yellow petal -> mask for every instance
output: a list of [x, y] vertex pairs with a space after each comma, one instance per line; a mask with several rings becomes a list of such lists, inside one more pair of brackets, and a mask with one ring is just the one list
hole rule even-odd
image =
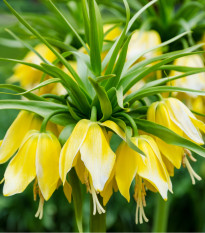
[[27, 132], [29, 131], [31, 122], [33, 118], [33, 114], [29, 112], [23, 111], [21, 111], [8, 130], [4, 138], [0, 148], [0, 164], [4, 163], [10, 159], [12, 155], [16, 152], [20, 145]]
[[39, 137], [37, 146], [36, 157], [36, 170], [38, 182], [39, 187], [43, 196], [45, 200], [48, 200], [51, 196], [55, 190], [57, 186], [59, 178], [59, 159], [61, 148], [60, 144], [58, 140], [52, 133], [48, 132], [44, 133], [39, 133]]
[[63, 182], [64, 183], [66, 179], [66, 176], [70, 169], [72, 168], [74, 159], [78, 152], [86, 136], [87, 132], [89, 128], [92, 123], [91, 121], [83, 119], [84, 120], [79, 121], [75, 127], [71, 135], [67, 141], [64, 145], [61, 151], [60, 158], [60, 166], [59, 168], [60, 176]]
[[115, 161], [115, 154], [111, 149], [104, 135], [103, 131], [100, 126], [96, 123], [92, 123], [92, 124], [89, 128], [85, 139], [81, 147], [80, 146], [81, 159], [84, 163], [91, 176], [93, 183], [93, 185], [96, 191], [102, 191], [104, 187], [105, 184], [109, 178]]
[[141, 162], [143, 161], [138, 161], [139, 164], [137, 174], [143, 178], [149, 181], [159, 192], [164, 199], [167, 199], [167, 194], [168, 188], [170, 188], [171, 182], [170, 182], [168, 173], [164, 164], [161, 159], [159, 159], [161, 156], [157, 148], [157, 146], [151, 137], [143, 135], [139, 137], [138, 142], [138, 147], [147, 155], [145, 163]]
[[[86, 178], [86, 172], [87, 172], [84, 164], [81, 159], [81, 158], [79, 151], [73, 163], [73, 165], [75, 168], [76, 174], [77, 172], [78, 177], [80, 180], [82, 184], [84, 184], [86, 180], [87, 176]], [[76, 163], [75, 161], [76, 159]]]
[[170, 117], [173, 122], [185, 133], [187, 137], [193, 141], [198, 144], [203, 144], [203, 142], [202, 137], [200, 133], [196, 128], [190, 119], [186, 111], [184, 111], [184, 107], [185, 109], [187, 108], [183, 103], [178, 100], [174, 98], [169, 98], [165, 100], [167, 108], [167, 109], [169, 112]]
[[10, 162], [4, 174], [5, 182], [3, 190], [3, 194], [6, 196], [14, 195], [14, 194], [23, 192], [30, 182], [35, 178], [36, 174], [36, 168], [35, 164], [36, 150], [38, 138], [38, 136], [35, 131], [27, 134], [23, 144], [16, 155], [15, 156]]
[[108, 120], [102, 123], [101, 124], [101, 125], [106, 127], [112, 130], [113, 131], [124, 140], [126, 139], [126, 136], [124, 132], [115, 122]]
[[117, 159], [116, 164], [116, 176], [115, 174], [117, 185], [121, 194], [126, 198], [128, 202], [130, 201], [130, 197], [129, 190], [132, 182], [136, 174], [138, 165], [139, 155], [138, 153], [133, 150], [124, 142], [122, 142], [119, 146], [116, 152]]
[[155, 103], [151, 104], [147, 112], [147, 120], [154, 122], [156, 122], [156, 115], [155, 117], [156, 113], [156, 110], [158, 106], [159, 102], [153, 102]]
[[71, 186], [66, 180], [63, 187], [63, 190], [67, 200], [68, 200], [69, 203], [71, 203], [71, 201], [72, 187]]
[[116, 168], [115, 164], [112, 170], [111, 174], [108, 180], [105, 185], [103, 190], [100, 194], [103, 198], [103, 204], [105, 207], [107, 203], [111, 197], [113, 193], [113, 190], [116, 185], [115, 174]]
[[[183, 148], [178, 146], [168, 144], [158, 138], [156, 138], [156, 141], [159, 148], [163, 155], [178, 169], [180, 168], [183, 154], [184, 154]], [[173, 131], [181, 136], [183, 136], [183, 133], [181, 129], [171, 121], [169, 114], [165, 105], [161, 103], [159, 103], [157, 108], [156, 115], [156, 123], [157, 123], [166, 127]]]

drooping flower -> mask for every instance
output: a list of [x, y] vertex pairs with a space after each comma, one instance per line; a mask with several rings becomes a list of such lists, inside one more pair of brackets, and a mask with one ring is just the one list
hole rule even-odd
[[37, 130], [33, 130], [28, 132], [23, 141], [17, 153], [10, 162], [7, 167], [4, 176], [4, 181], [3, 194], [6, 196], [10, 196], [19, 193], [23, 192], [30, 183], [35, 179], [36, 179], [34, 186], [34, 199], [36, 199], [36, 195], [39, 194], [40, 198], [39, 208], [36, 216], [42, 218], [43, 208], [43, 204], [44, 200], [48, 200], [51, 196], [57, 187], [59, 180], [59, 159], [61, 147], [59, 142], [55, 135], [49, 131], [45, 133], [41, 133]]
[[[170, 129], [176, 133], [200, 145], [204, 144], [202, 136], [200, 130], [205, 133], [205, 124], [201, 121], [196, 118], [192, 113], [182, 102], [175, 98], [166, 98], [166, 99], [154, 103], [149, 107], [147, 115], [147, 119], [154, 122], [164, 126]], [[187, 154], [184, 148], [178, 147], [179, 146], [170, 145], [166, 143], [160, 139], [156, 138], [156, 140], [161, 152], [176, 168], [180, 168], [182, 160], [185, 154]], [[186, 164], [188, 161], [186, 158]]]
[[146, 192], [145, 191], [145, 186], [152, 191], [158, 191], [161, 195], [164, 200], [168, 199], [167, 198], [167, 194], [168, 190], [172, 191], [172, 186], [169, 175], [163, 162], [161, 156], [160, 152], [156, 143], [152, 137], [145, 135], [140, 135], [131, 139], [134, 144], [145, 153], [146, 156], [144, 158], [137, 152], [131, 149], [126, 142], [122, 142], [118, 148], [116, 154], [117, 158], [116, 165], [116, 177], [117, 185], [121, 194], [126, 198], [129, 203], [130, 197], [129, 190], [134, 177], [136, 181], [135, 184], [135, 192], [134, 197], [137, 203], [136, 216], [136, 223], [138, 223], [138, 218], [141, 224], [143, 220], [148, 221], [144, 213], [145, 199]]
[[66, 174], [70, 171], [72, 167], [75, 167], [78, 175], [82, 183], [86, 183], [89, 191], [90, 191], [93, 197], [94, 209], [93, 214], [95, 214], [97, 209], [99, 213], [105, 212], [100, 204], [97, 197], [97, 193], [102, 191], [111, 174], [115, 161], [116, 156], [110, 147], [108, 138], [107, 133], [103, 127], [108, 127], [120, 135], [124, 135], [122, 131], [113, 121], [109, 121], [102, 123], [94, 122], [89, 120], [83, 119], [78, 122], [73, 131], [71, 135], [67, 141], [64, 145], [61, 152], [60, 159], [60, 176], [64, 184], [66, 178]]
[[[205, 90], [205, 73], [203, 72], [204, 73], [199, 73], [195, 74], [171, 81], [170, 85], [174, 86], [192, 89], [197, 90], [201, 90], [199, 91]], [[199, 55], [195, 54], [197, 55], [191, 55], [179, 58], [174, 61], [173, 65], [179, 66], [183, 66], [197, 68], [203, 68], [204, 66], [204, 64], [202, 59]], [[182, 74], [181, 72], [171, 70], [173, 71], [170, 72], [170, 76], [174, 76]], [[195, 94], [191, 93], [186, 93], [186, 97], [187, 95], [193, 98], [197, 98], [197, 96]]]
[[[28, 89], [30, 89], [40, 83], [42, 76], [42, 71], [40, 71], [31, 67], [25, 65], [19, 64], [20, 65], [16, 65], [14, 69], [14, 75], [8, 80], [11, 82], [20, 82], [20, 84], [23, 88]], [[35, 48], [36, 51], [45, 59], [50, 62], [53, 62], [56, 58], [56, 57], [50, 49], [48, 49], [46, 45], [42, 44], [38, 44]], [[34, 52], [31, 51], [25, 56], [24, 61], [27, 62], [39, 65], [43, 62], [42, 61]]]
[[[159, 33], [153, 30], [149, 31], [144, 31], [136, 30], [133, 34], [129, 44], [127, 55], [127, 60], [133, 59], [134, 58], [146, 50], [148, 50], [160, 44], [161, 43], [161, 39]], [[158, 56], [162, 54], [161, 50], [154, 50], [149, 52], [144, 55], [143, 56], [144, 59], [152, 58]]]
[[[17, 117], [7, 131], [7, 132], [2, 142], [0, 149], [0, 164], [4, 163], [10, 159], [11, 157], [17, 150], [20, 146], [26, 134], [31, 130], [40, 130], [41, 125], [42, 121], [42, 118], [35, 114], [27, 111], [21, 111], [18, 115]], [[48, 127], [48, 129], [52, 131], [55, 135], [59, 135], [58, 134], [57, 126], [49, 122]]]

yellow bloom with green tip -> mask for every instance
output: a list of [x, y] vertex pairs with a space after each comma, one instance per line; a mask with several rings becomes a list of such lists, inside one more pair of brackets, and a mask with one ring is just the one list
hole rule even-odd
[[[160, 193], [163, 199], [167, 200], [167, 193], [169, 189], [172, 193], [172, 186], [169, 175], [165, 166], [162, 160], [160, 152], [156, 143], [152, 137], [145, 135], [140, 135], [131, 139], [134, 144], [145, 153], [144, 160], [139, 153], [131, 149], [126, 142], [122, 142], [117, 150], [116, 154], [117, 158], [116, 165], [116, 177], [117, 185], [121, 194], [126, 198], [129, 203], [130, 199], [130, 195], [129, 190], [132, 182], [135, 177], [138, 181], [138, 177], [142, 179], [148, 183], [147, 188], [151, 187]], [[137, 200], [137, 209], [140, 208], [140, 215], [143, 215], [144, 211], [143, 208], [145, 200], [144, 201], [145, 195], [144, 188], [141, 180], [140, 182], [136, 182], [136, 188], [137, 192], [135, 196]], [[135, 218], [138, 219], [138, 214]], [[144, 217], [144, 218], [146, 222], [146, 217]]]

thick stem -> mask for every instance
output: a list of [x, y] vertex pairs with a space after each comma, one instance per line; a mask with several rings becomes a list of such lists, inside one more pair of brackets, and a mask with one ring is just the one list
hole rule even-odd
[[[101, 214], [100, 214], [97, 212], [94, 216], [93, 213], [93, 204], [92, 195], [90, 195], [90, 232], [106, 232], [106, 212]], [[101, 205], [103, 206], [102, 202], [102, 198], [99, 194], [98, 197], [98, 199]]]
[[167, 227], [169, 212], [169, 201], [164, 201], [160, 195], [158, 194], [156, 197], [156, 209], [155, 213], [154, 220], [153, 232], [165, 232], [167, 231]]

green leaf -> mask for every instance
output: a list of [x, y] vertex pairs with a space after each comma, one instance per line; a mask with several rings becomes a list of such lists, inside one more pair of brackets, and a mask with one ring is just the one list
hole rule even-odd
[[[119, 86], [121, 86], [122, 84], [123, 88], [124, 88], [130, 84], [130, 83], [133, 79], [134, 78], [138, 77], [139, 73], [140, 71], [141, 73], [144, 69], [148, 69], [149, 67], [147, 68], [145, 67], [152, 63], [166, 59], [172, 57], [176, 55], [182, 54], [189, 53], [200, 48], [201, 47], [205, 44], [202, 43], [188, 48], [183, 50], [180, 50], [163, 54], [159, 56], [152, 58], [146, 59], [132, 66], [129, 70], [124, 73], [124, 70], [122, 76], [122, 77], [118, 85]], [[129, 87], [127, 87], [127, 89], [123, 92], [126, 93]], [[194, 54], [202, 53], [204, 52], [197, 52]]]
[[65, 66], [70, 72], [76, 80], [80, 80], [80, 78], [71, 66], [67, 61], [56, 49], [52, 47], [48, 41], [36, 30], [27, 23], [11, 6], [6, 0], [4, 0], [4, 2], [7, 6], [9, 9], [23, 25], [34, 35], [43, 43], [48, 47]]
[[136, 119], [135, 118], [136, 125], [137, 123], [138, 128], [146, 132], [156, 136], [166, 142], [166, 143], [186, 148], [198, 154], [203, 157], [205, 157], [205, 148], [202, 147], [189, 140], [182, 137], [177, 134], [169, 129], [163, 126], [146, 120]]
[[[190, 70], [190, 72], [187, 72], [182, 74], [169, 77], [164, 78], [159, 80], [155, 80], [147, 83], [140, 89], [146, 89], [144, 88], [152, 87], [165, 84], [168, 82], [185, 77], [186, 76], [192, 75], [198, 73], [205, 72], [205, 68], [199, 68], [187, 67], [183, 67], [179, 66], [179, 68], [171, 65], [169, 65], [169, 69], [170, 67], [172, 71], [173, 70], [182, 71], [182, 72], [186, 70]], [[164, 65], [163, 67], [165, 67]], [[174, 68], [171, 68], [172, 67]], [[196, 77], [197, 79], [197, 76]]]
[[114, 80], [112, 78], [117, 76], [114, 74], [107, 74], [109, 75], [105, 75], [96, 77], [95, 81], [98, 82], [98, 83], [108, 79], [110, 79]]
[[113, 72], [116, 76], [114, 80], [109, 80], [106, 85], [105, 88], [109, 90], [110, 88], [115, 87], [118, 83], [120, 79], [126, 59], [126, 58], [128, 47], [132, 34], [126, 39], [125, 44], [123, 46], [118, 59]]
[[24, 95], [33, 91], [41, 88], [48, 85], [53, 83], [57, 83], [61, 82], [61, 79], [57, 78], [51, 78], [53, 79], [49, 79], [42, 82], [33, 88], [28, 90], [26, 90], [23, 92], [19, 93], [19, 95]]
[[126, 81], [127, 85], [124, 88], [124, 93], [126, 93], [132, 86], [136, 84], [136, 82], [147, 76], [148, 74], [157, 70], [163, 65], [169, 63], [178, 58], [187, 56], [196, 54], [205, 53], [205, 51], [201, 51], [199, 52], [192, 52], [188, 53], [186, 52], [175, 55], [167, 58], [162, 61], [161, 61], [154, 65], [145, 69], [145, 70], [133, 78], [132, 80]]
[[[43, 117], [43, 118], [47, 117], [51, 114], [57, 110], [68, 110], [67, 106], [51, 102], [45, 101], [35, 101], [29, 100], [31, 101], [17, 100], [0, 100], [0, 109], [14, 109], [25, 110], [33, 112]], [[75, 123], [75, 120], [69, 115], [71, 114], [59, 114], [53, 117], [52, 117], [51, 121], [52, 121], [55, 123], [63, 126], [71, 123]]]
[[85, 0], [81, 0], [82, 6], [83, 16], [84, 22], [85, 34], [86, 40], [88, 44], [89, 46], [90, 44], [90, 40], [89, 36], [90, 32], [90, 24], [89, 20], [88, 11], [87, 1]]
[[203, 96], [205, 96], [205, 91], [201, 91], [185, 88], [169, 86], [159, 86], [155, 87], [151, 87], [144, 89], [138, 91], [138, 92], [131, 94], [125, 98], [125, 102], [129, 102], [131, 104], [135, 102], [135, 101], [144, 97], [150, 96], [153, 95], [160, 93], [169, 92], [177, 92], [192, 93], [197, 94]]
[[45, 67], [52, 72], [56, 74], [56, 78], [57, 77], [61, 78], [63, 85], [69, 89], [72, 96], [72, 98], [75, 102], [75, 103], [78, 107], [80, 111], [85, 111], [87, 114], [90, 110], [90, 106], [88, 102], [87, 97], [74, 80], [68, 75], [60, 69], [54, 66], [51, 66], [46, 64], [42, 64], [43, 67]]
[[95, 80], [89, 77], [90, 78], [88, 78], [90, 82], [94, 88], [98, 97], [100, 104], [103, 115], [102, 119], [100, 120], [104, 121], [106, 120], [111, 116], [112, 112], [112, 106], [107, 94], [103, 87], [98, 84]]
[[71, 30], [80, 42], [82, 45], [86, 50], [89, 55], [89, 50], [86, 45], [82, 38], [80, 36], [70, 23], [65, 17], [58, 9], [51, 0], [48, 0], [48, 3], [50, 7], [53, 11], [65, 24], [69, 30], [69, 31]]
[[[0, 84], [0, 88], [7, 89], [20, 93], [20, 95], [22, 95], [28, 99], [30, 100], [45, 101], [45, 99], [36, 95], [32, 93], [26, 93], [26, 90], [18, 86], [9, 84]], [[19, 95], [18, 93], [17, 95]]]
[[105, 75], [112, 73], [113, 68], [117, 57], [119, 53], [121, 47], [124, 41], [126, 36], [126, 32], [128, 25], [128, 24], [130, 17], [130, 11], [129, 6], [127, 2], [127, 0], [123, 0], [126, 10], [126, 24], [121, 34], [115, 42], [114, 44], [109, 51], [105, 57], [102, 65], [104, 71], [105, 68], [107, 64], [106, 72], [105, 70]]
[[90, 42], [90, 59], [92, 68], [95, 74], [98, 76], [101, 74], [101, 49], [99, 45], [100, 41], [99, 43], [99, 37], [98, 24], [98, 20], [96, 16], [95, 5], [95, 0], [88, 0], [89, 13], [90, 21], [90, 36], [89, 34]]

